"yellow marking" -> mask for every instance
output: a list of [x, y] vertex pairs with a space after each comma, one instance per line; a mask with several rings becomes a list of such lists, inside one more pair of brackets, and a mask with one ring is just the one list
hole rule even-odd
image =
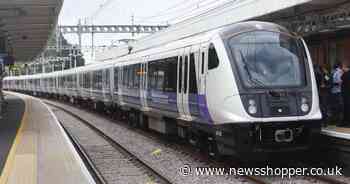
[[146, 184], [156, 184], [153, 178], [148, 177]]
[[19, 145], [21, 137], [22, 137], [22, 130], [24, 125], [27, 120], [28, 109], [26, 100], [24, 100], [25, 104], [25, 108], [19, 129], [18, 128], [17, 133], [10, 150], [9, 154], [8, 154], [6, 162], [0, 177], [0, 184], [5, 184], [7, 183], [12, 170], [14, 166], [15, 154], [16, 154], [17, 146]]
[[150, 154], [154, 156], [159, 156], [161, 154], [162, 150], [161, 149], [157, 149], [155, 150]]

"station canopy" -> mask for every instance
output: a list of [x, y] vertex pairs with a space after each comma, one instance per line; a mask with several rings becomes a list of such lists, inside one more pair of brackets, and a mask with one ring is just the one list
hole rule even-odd
[[303, 36], [307, 36], [320, 33], [331, 32], [350, 28], [350, 0], [310, 0], [310, 1], [290, 8], [284, 9], [258, 18], [263, 20], [276, 22], [283, 25], [287, 27], [291, 30], [298, 33]]
[[46, 45], [49, 37], [57, 24], [58, 16], [62, 6], [63, 0], [0, 0], [0, 37], [4, 38], [7, 52], [14, 56], [17, 62], [28, 62], [38, 55]]

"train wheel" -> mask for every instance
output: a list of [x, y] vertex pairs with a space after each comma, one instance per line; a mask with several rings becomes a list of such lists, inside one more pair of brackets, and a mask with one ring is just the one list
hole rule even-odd
[[215, 139], [211, 136], [208, 136], [207, 139], [207, 150], [208, 156], [216, 160], [220, 160], [221, 156], [220, 152], [219, 152], [217, 143]]
[[188, 142], [193, 146], [199, 151], [204, 152], [206, 147], [206, 143], [205, 138], [204, 140], [200, 133], [189, 130], [188, 133]]
[[139, 113], [139, 127], [144, 130], [148, 130], [148, 116], [144, 115], [143, 113]]
[[128, 114], [128, 124], [133, 128], [137, 128], [140, 123], [139, 113], [136, 111], [130, 111]]

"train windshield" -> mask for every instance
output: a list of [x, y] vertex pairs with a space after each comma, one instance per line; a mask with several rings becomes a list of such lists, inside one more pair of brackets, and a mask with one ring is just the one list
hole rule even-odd
[[228, 42], [238, 69], [239, 74], [245, 86], [249, 88], [262, 88], [285, 87], [294, 87], [303, 85], [305, 81], [304, 60], [303, 47], [299, 40], [290, 36], [276, 32], [260, 31], [253, 31], [255, 32], [244, 33], [231, 38]]

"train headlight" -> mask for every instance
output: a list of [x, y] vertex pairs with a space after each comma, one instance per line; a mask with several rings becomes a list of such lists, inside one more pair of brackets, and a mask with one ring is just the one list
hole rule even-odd
[[255, 100], [251, 99], [249, 101], [249, 105], [252, 106], [256, 106], [256, 104]]
[[250, 99], [248, 103], [249, 103], [248, 110], [249, 113], [252, 114], [256, 114], [258, 110], [257, 111], [256, 101], [252, 99]]
[[301, 99], [301, 108], [302, 112], [307, 113], [308, 112], [310, 108], [307, 102], [309, 101], [304, 97]]
[[301, 106], [301, 110], [305, 113], [309, 111], [309, 105], [307, 104], [302, 104]]
[[252, 114], [256, 114], [257, 112], [257, 107], [255, 106], [251, 106], [251, 104], [248, 108], [249, 113]]

